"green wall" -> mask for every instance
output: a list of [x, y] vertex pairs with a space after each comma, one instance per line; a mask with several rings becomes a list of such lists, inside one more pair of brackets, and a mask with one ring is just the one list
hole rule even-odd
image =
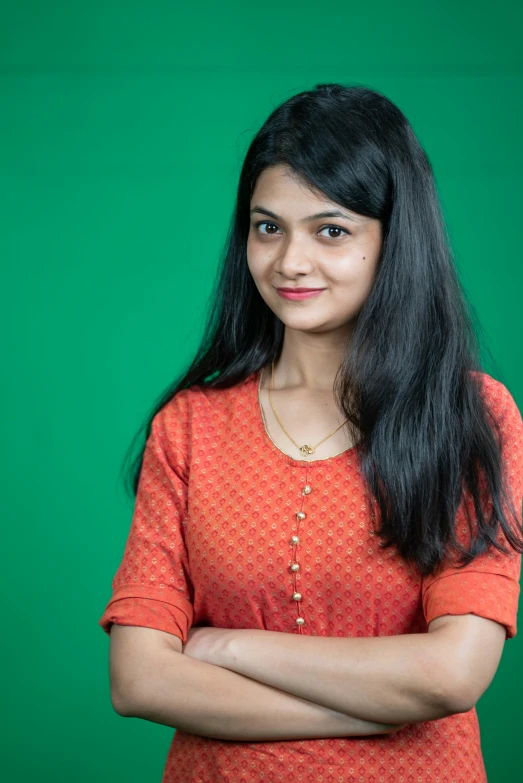
[[[485, 368], [506, 384], [523, 411], [521, 184], [523, 175], [522, 10], [518, 2], [385, 2], [320, 5], [311, 2], [255, 3], [98, 2], [85, 3], [18, 0], [0, 4], [1, 133], [0, 174], [2, 275], [4, 452], [3, 461], [3, 530], [8, 532], [3, 571], [7, 595], [2, 668], [7, 691], [2, 767], [7, 783], [159, 782], [172, 733], [169, 727], [118, 716], [111, 708], [108, 685], [108, 639], [97, 624], [110, 594], [110, 582], [122, 555], [133, 507], [118, 479], [124, 451], [154, 399], [174, 377], [195, 347], [232, 208], [239, 167], [251, 137], [278, 102], [323, 80], [362, 83], [386, 93], [406, 113], [432, 161], [460, 272], [498, 366]], [[523, 762], [521, 732], [523, 625], [517, 637], [506, 644], [498, 674], [478, 705], [483, 751], [490, 783], [519, 781]]]

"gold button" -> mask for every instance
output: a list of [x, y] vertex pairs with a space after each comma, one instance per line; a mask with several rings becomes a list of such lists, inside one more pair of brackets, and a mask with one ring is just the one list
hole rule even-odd
[[299, 543], [299, 539], [298, 536], [292, 536], [291, 541], [292, 544], [295, 545]]
[[301, 600], [302, 596], [301, 593], [297, 592], [296, 591], [293, 595], [293, 600], [297, 601]]
[[299, 617], [296, 620], [296, 624], [299, 625], [303, 625], [305, 624], [305, 620], [303, 618]]
[[291, 566], [291, 570], [294, 572], [298, 571], [300, 567], [298, 563], [293, 563]]
[[306, 495], [310, 493], [312, 490], [311, 486], [310, 485], [306, 485], [303, 487], [302, 494]]
[[296, 515], [298, 520], [301, 520], [305, 518], [306, 516], [306, 514], [305, 513], [300, 511], [299, 513], [298, 511]]

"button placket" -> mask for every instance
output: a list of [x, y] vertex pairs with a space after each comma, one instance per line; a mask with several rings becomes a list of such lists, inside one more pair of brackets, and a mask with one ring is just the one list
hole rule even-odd
[[305, 497], [312, 491], [312, 487], [306, 482], [301, 491], [302, 499], [302, 506], [300, 510], [296, 512], [297, 524], [297, 534], [292, 536], [290, 541], [291, 545], [294, 549], [292, 555], [293, 561], [291, 564], [290, 569], [294, 576], [294, 591], [292, 596], [293, 600], [297, 602], [298, 616], [296, 619], [296, 624], [299, 628], [299, 632], [302, 633], [302, 628], [305, 623], [305, 619], [300, 614], [300, 607], [299, 603], [302, 598], [302, 594], [298, 591], [297, 576], [300, 566], [297, 561], [297, 547], [300, 543], [299, 532], [299, 523], [307, 517], [306, 513], [303, 509], [305, 501]]

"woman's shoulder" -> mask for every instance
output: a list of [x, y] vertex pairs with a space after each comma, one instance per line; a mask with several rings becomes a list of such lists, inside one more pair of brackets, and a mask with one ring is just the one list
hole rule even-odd
[[471, 374], [475, 379], [481, 394], [493, 416], [501, 423], [507, 424], [516, 421], [521, 421], [521, 414], [517, 404], [512, 394], [505, 384], [487, 373], [482, 371], [472, 371]]
[[253, 373], [233, 386], [223, 388], [200, 386], [192, 386], [178, 391], [158, 412], [155, 417], [168, 432], [179, 432], [190, 427], [211, 426], [214, 421], [230, 417], [234, 412], [243, 411], [246, 415], [251, 407], [251, 386], [257, 374]]
[[182, 470], [185, 477], [189, 476], [189, 466], [193, 463], [193, 459], [216, 435], [217, 430], [230, 428], [232, 419], [244, 422], [249, 411], [252, 410], [251, 397], [253, 374], [238, 384], [227, 388], [217, 388], [193, 386], [179, 390], [157, 411], [152, 420], [151, 435], [163, 450], [166, 458], [174, 469], [175, 465]]

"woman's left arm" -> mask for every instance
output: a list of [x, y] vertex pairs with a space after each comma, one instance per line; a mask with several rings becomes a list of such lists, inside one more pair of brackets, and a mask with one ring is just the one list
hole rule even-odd
[[472, 709], [469, 697], [464, 691], [462, 669], [465, 660], [457, 645], [455, 626], [440, 626], [431, 632], [396, 636], [355, 638], [323, 637], [250, 629], [191, 628], [184, 653], [324, 706], [361, 719], [386, 723], [403, 724], [437, 719]]

